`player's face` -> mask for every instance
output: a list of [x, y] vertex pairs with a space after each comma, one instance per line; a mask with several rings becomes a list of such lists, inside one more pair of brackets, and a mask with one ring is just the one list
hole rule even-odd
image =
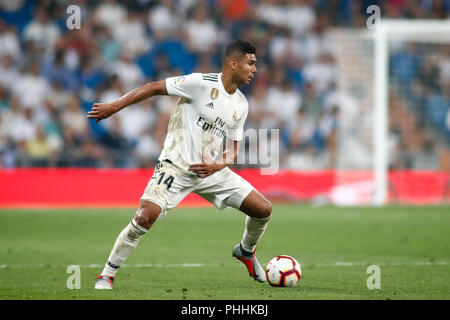
[[239, 80], [242, 84], [249, 84], [255, 75], [257, 71], [256, 64], [256, 58], [255, 54], [245, 54], [238, 59], [237, 67], [235, 70], [236, 75]]

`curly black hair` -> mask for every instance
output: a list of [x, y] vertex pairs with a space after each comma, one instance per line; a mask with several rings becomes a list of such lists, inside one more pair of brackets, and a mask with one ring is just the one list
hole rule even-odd
[[223, 61], [228, 57], [233, 54], [237, 53], [242, 54], [255, 54], [256, 52], [256, 48], [250, 43], [246, 41], [238, 39], [231, 42], [226, 45], [223, 56]]

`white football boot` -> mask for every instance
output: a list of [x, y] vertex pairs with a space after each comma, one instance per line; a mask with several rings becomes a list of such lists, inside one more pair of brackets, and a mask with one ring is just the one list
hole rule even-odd
[[255, 255], [256, 250], [252, 253], [247, 253], [242, 247], [240, 242], [233, 249], [233, 257], [235, 257], [239, 260], [244, 263], [248, 270], [249, 274], [255, 281], [262, 282], [266, 282], [267, 280], [265, 272]]
[[108, 290], [112, 290], [113, 288], [113, 282], [115, 278], [116, 277], [111, 276], [107, 276], [97, 275], [96, 280], [95, 289]]

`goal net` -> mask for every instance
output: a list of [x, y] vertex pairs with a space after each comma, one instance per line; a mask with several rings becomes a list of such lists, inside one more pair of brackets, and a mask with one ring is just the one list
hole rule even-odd
[[338, 105], [340, 121], [337, 142], [336, 170], [335, 185], [329, 196], [334, 204], [372, 204], [381, 205], [391, 203], [414, 204], [437, 204], [450, 202], [450, 21], [382, 20], [376, 30], [334, 29], [330, 34], [335, 45], [335, 58], [339, 73], [335, 100]]

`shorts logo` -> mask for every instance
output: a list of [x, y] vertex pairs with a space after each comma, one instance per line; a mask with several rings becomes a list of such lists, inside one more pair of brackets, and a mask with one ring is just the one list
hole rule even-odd
[[178, 85], [182, 85], [186, 80], [185, 76], [180, 76], [182, 77], [178, 77], [175, 81], [176, 84]]
[[217, 99], [217, 98], [219, 94], [219, 92], [217, 88], [212, 88], [210, 94], [211, 99], [213, 100]]

